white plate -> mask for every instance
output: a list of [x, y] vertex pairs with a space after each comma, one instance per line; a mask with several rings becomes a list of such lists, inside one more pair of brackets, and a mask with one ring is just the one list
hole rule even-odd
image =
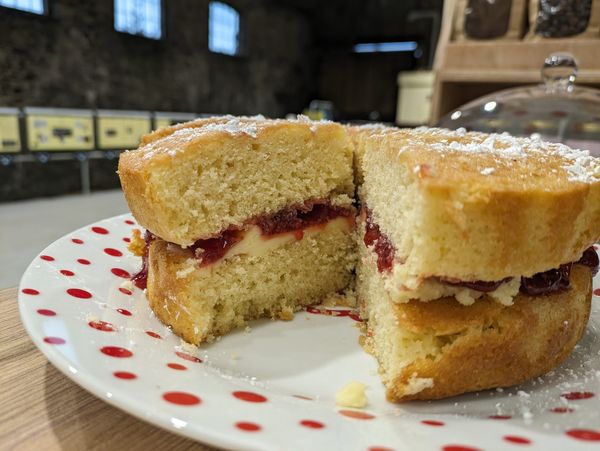
[[[337, 317], [307, 312], [298, 313], [292, 322], [256, 321], [249, 330], [233, 332], [214, 344], [190, 349], [152, 314], [141, 290], [124, 288], [127, 275], [137, 271], [141, 261], [126, 250], [126, 242], [135, 223], [129, 214], [98, 222], [69, 234], [46, 248], [30, 265], [22, 279], [19, 291], [20, 316], [35, 344], [60, 371], [99, 398], [159, 427], [220, 447], [248, 450], [337, 450], [503, 450], [526, 449], [561, 450], [597, 449], [600, 444], [600, 299], [594, 295], [592, 316], [586, 334], [571, 357], [559, 368], [544, 377], [512, 389], [486, 391], [435, 402], [417, 402], [395, 405], [387, 402], [376, 372], [376, 362], [360, 348], [355, 320], [346, 315]], [[353, 379], [367, 384], [368, 408], [357, 411], [335, 407], [335, 392]], [[102, 331], [89, 325], [105, 325]]]

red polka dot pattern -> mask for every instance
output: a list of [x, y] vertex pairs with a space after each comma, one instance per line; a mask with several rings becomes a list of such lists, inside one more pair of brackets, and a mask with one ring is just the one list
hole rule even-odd
[[375, 418], [375, 416], [366, 412], [353, 410], [349, 410], [343, 409], [345, 410], [339, 410], [338, 413], [349, 418], [364, 420], [370, 420]]
[[236, 391], [232, 393], [234, 397], [243, 401], [255, 403], [262, 403], [267, 401], [267, 398], [262, 395], [256, 393], [245, 391]]
[[128, 358], [133, 356], [133, 353], [127, 349], [121, 347], [115, 346], [105, 346], [99, 349], [104, 354], [111, 357], [120, 358]]
[[600, 431], [585, 429], [573, 429], [566, 431], [567, 436], [580, 440], [585, 441], [600, 441]]
[[437, 427], [442, 426], [446, 425], [445, 424], [444, 422], [435, 420], [422, 420], [421, 423], [425, 425]]
[[554, 407], [556, 408], [550, 409], [551, 412], [556, 413], [568, 413], [573, 412], [574, 409], [566, 407]]
[[111, 268], [111, 273], [115, 275], [116, 276], [127, 279], [129, 279], [131, 276], [129, 272], [121, 268]]
[[246, 432], [257, 432], [261, 430], [261, 426], [255, 423], [249, 422], [238, 422], [234, 425], [239, 429]]
[[460, 445], [447, 445], [443, 447], [442, 446], [442, 451], [481, 451], [480, 449], [468, 446]]
[[118, 257], [122, 256], [123, 254], [122, 252], [116, 249], [112, 248], [105, 248], [104, 251], [106, 254], [111, 256]]
[[595, 396], [594, 393], [590, 392], [571, 392], [567, 393], [564, 393], [560, 396], [568, 400], [580, 400], [587, 399], [591, 398]]
[[151, 337], [154, 338], [158, 339], [162, 339], [162, 338], [158, 333], [151, 331], [146, 331], [146, 334]]
[[[71, 253], [65, 256], [57, 251], [51, 251], [52, 255], [40, 255], [36, 267], [47, 272], [58, 282], [63, 284], [59, 289], [59, 297], [33, 278], [28, 283], [41, 288], [24, 288], [20, 291], [25, 295], [33, 296], [40, 295], [37, 299], [27, 299], [29, 303], [33, 303], [30, 312], [41, 316], [36, 318], [37, 324], [54, 325], [59, 320], [68, 319], [72, 309], [78, 306], [89, 309], [93, 302], [72, 302], [64, 307], [54, 302], [54, 297], [63, 301], [65, 296], [60, 296], [60, 292], [66, 291], [70, 297], [80, 299], [92, 299], [104, 302], [104, 286], [84, 283], [88, 276], [103, 277], [110, 290], [110, 300], [105, 304], [99, 304], [101, 308], [107, 308], [110, 322], [99, 320], [81, 322], [85, 315], [77, 317], [78, 323], [85, 330], [88, 337], [93, 333], [93, 340], [97, 340], [92, 353], [99, 349], [101, 353], [112, 358], [102, 358], [102, 365], [107, 365], [103, 375], [117, 385], [130, 384], [129, 386], [139, 387], [147, 383], [152, 383], [155, 390], [161, 384], [152, 380], [153, 375], [145, 373], [135, 365], [145, 357], [141, 346], [156, 346], [154, 339], [160, 340], [165, 339], [163, 344], [167, 345], [172, 337], [168, 336], [164, 337], [152, 330], [136, 329], [137, 339], [143, 331], [150, 339], [136, 341], [139, 347], [128, 349], [118, 346], [104, 346], [100, 339], [106, 338], [118, 340], [122, 333], [118, 330], [130, 319], [122, 318], [118, 319], [114, 311], [126, 316], [132, 316], [132, 312], [124, 308], [117, 308], [119, 303], [125, 307], [132, 308], [132, 299], [120, 298], [117, 293], [127, 296], [138, 295], [143, 296], [128, 283], [119, 288], [120, 282], [115, 277], [129, 280], [136, 267], [128, 261], [99, 256], [103, 253], [112, 257], [122, 257], [126, 252], [124, 242], [128, 243], [132, 240], [125, 236], [129, 230], [122, 225], [117, 226], [114, 222], [108, 224], [109, 230], [103, 227], [91, 227], [96, 237], [90, 240], [91, 232], [83, 232], [86, 242], [78, 238], [65, 238]], [[325, 421], [319, 416], [317, 406], [313, 403], [316, 410], [303, 412], [302, 408], [309, 405], [296, 401], [297, 411], [292, 412], [293, 417], [288, 420], [288, 435], [297, 434], [321, 436], [334, 432], [340, 422], [348, 423], [349, 427], [360, 429], [381, 421], [376, 419], [377, 411], [373, 410], [375, 414], [361, 410], [347, 409], [338, 410], [340, 417], [333, 419], [326, 417]], [[513, 431], [503, 430], [506, 424], [494, 424], [497, 434], [485, 441], [468, 444], [448, 444], [440, 447], [439, 443], [458, 441], [462, 440], [452, 436], [452, 429], [443, 421], [431, 419], [418, 420], [423, 433], [431, 434], [427, 431], [432, 428], [439, 430], [431, 432], [438, 435], [438, 451], [481, 451], [476, 445], [491, 449], [495, 446], [502, 446], [513, 449], [525, 449], [543, 446], [546, 442], [541, 435], [536, 435], [533, 439], [518, 435], [503, 435]], [[563, 425], [563, 440], [569, 440], [575, 446], [575, 440], [586, 442], [590, 445], [600, 442], [600, 429], [584, 429], [598, 426], [582, 419], [581, 414], [590, 406], [594, 406], [595, 398], [590, 402], [585, 400], [596, 397], [594, 391], [576, 391], [559, 394], [563, 400], [581, 401], [581, 409], [561, 406], [557, 394], [549, 405], [559, 405], [546, 411], [558, 414], [577, 412], [567, 417], [556, 417], [550, 413], [545, 414], [555, 418], [554, 423], [568, 419], [571, 427], [579, 428], [564, 430], [568, 425]], [[250, 409], [247, 415], [230, 418], [228, 425], [233, 430], [254, 433], [265, 430], [271, 435], [274, 425], [258, 416], [252, 415], [259, 407], [263, 413], [277, 407], [275, 398], [250, 391], [236, 390], [231, 389], [221, 394], [229, 397], [227, 402], [233, 407], [232, 403], [239, 407]], [[192, 374], [192, 363], [202, 363], [202, 359], [188, 353], [177, 351], [176, 356], [191, 363], [184, 364], [168, 360], [179, 360], [171, 357], [166, 360], [154, 362], [170, 374], [172, 379], [182, 381], [185, 385], [175, 387], [180, 391], [165, 391], [165, 386], [153, 395], [155, 400], [161, 398], [167, 403], [179, 406], [185, 410], [187, 406], [197, 406], [207, 402], [195, 394], [199, 387], [188, 385], [186, 381]], [[76, 342], [77, 336], [60, 337], [39, 335], [37, 339], [49, 345], [64, 345], [52, 350], [62, 352]], [[328, 309], [322, 311], [309, 307], [308, 312], [340, 317], [347, 316], [357, 321], [361, 321], [354, 310]], [[384, 443], [376, 444], [382, 438], [374, 435], [371, 442], [375, 444], [365, 449], [371, 451], [395, 451]], [[504, 420], [512, 419], [511, 415], [490, 415], [489, 419]], [[294, 395], [288, 392], [288, 403], [290, 396], [303, 400], [314, 401], [310, 396]], [[131, 364], [130, 371], [120, 370], [118, 364]], [[61, 334], [61, 332], [50, 329], [44, 329], [51, 334]], [[129, 345], [126, 336], [124, 341], [116, 341], [117, 344]], [[600, 287], [593, 292], [596, 297], [600, 298]], [[126, 219], [124, 223], [133, 226], [136, 222]], [[45, 264], [39, 261], [54, 262], [58, 259], [58, 264]], [[131, 361], [121, 361], [134, 356], [134, 351], [137, 357]], [[370, 423], [352, 420], [375, 420]], [[526, 429], [514, 432], [528, 434]], [[71, 242], [77, 245], [87, 244], [81, 247], [71, 246]], [[153, 328], [158, 327], [149, 323], [146, 327]], [[490, 403], [490, 413], [495, 411]], [[93, 265], [86, 268], [78, 265]], [[59, 314], [61, 318], [51, 319]], [[310, 418], [320, 418], [321, 422]], [[96, 312], [96, 316], [105, 316]], [[87, 329], [86, 324], [94, 330]], [[245, 418], [251, 421], [240, 421]], [[126, 327], [134, 327], [131, 323]], [[249, 405], [243, 407], [242, 402]], [[113, 267], [116, 263], [120, 267]]]
[[176, 351], [175, 354], [179, 357], [186, 360], [193, 362], [200, 363], [202, 363], [202, 360], [199, 358], [186, 353], [180, 351]]
[[115, 327], [110, 323], [103, 321], [90, 321], [88, 324], [90, 327], [100, 331], [108, 332], [112, 332], [116, 331]]
[[197, 405], [201, 403], [201, 399], [195, 395], [185, 392], [177, 392], [167, 392], [163, 394], [163, 399], [170, 403], [178, 405], [187, 406]]
[[507, 435], [502, 438], [506, 441], [515, 444], [523, 445], [527, 445], [531, 444], [531, 440], [524, 437], [511, 435]]
[[325, 427], [326, 426], [322, 423], [317, 421], [311, 420], [301, 420], [299, 425], [312, 429], [321, 429]]
[[85, 290], [76, 288], [71, 288], [66, 290], [67, 293], [73, 297], [81, 299], [90, 299], [92, 296], [92, 294]]
[[56, 312], [52, 310], [48, 309], [39, 309], [38, 308], [37, 313], [44, 316], [55, 316], [56, 314]]
[[116, 378], [128, 380], [136, 379], [137, 377], [137, 375], [133, 373], [125, 371], [117, 371], [112, 374], [116, 377]]

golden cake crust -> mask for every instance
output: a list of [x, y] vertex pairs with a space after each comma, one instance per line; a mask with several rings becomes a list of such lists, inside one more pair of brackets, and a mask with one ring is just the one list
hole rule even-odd
[[[595, 159], [561, 145], [500, 135], [454, 132], [436, 129], [407, 130], [386, 128], [360, 128], [352, 131], [358, 144], [364, 180], [360, 198], [372, 211], [376, 222], [396, 247], [398, 260], [404, 264], [403, 272], [420, 277], [440, 276], [468, 281], [479, 280], [493, 281], [512, 276], [532, 275], [578, 259], [588, 246], [600, 238], [600, 163]], [[402, 192], [402, 187], [393, 185], [401, 179], [403, 187], [411, 187], [410, 196], [394, 198], [389, 193]], [[414, 207], [409, 216], [400, 210], [409, 210], [414, 202]], [[402, 228], [397, 219], [402, 218], [406, 227]]]
[[[462, 306], [453, 299], [447, 298], [425, 303], [414, 301], [407, 304], [396, 304], [395, 311], [399, 327], [418, 333], [433, 329], [438, 337], [448, 337], [448, 344], [443, 347], [440, 355], [415, 361], [407, 366], [397, 375], [388, 375], [387, 396], [392, 401], [424, 400], [444, 398], [463, 393], [490, 388], [511, 386], [543, 374], [560, 364], [570, 353], [583, 334], [590, 314], [592, 285], [590, 268], [574, 264], [571, 275], [571, 288], [566, 291], [548, 295], [532, 296], [518, 295], [513, 306], [505, 307], [489, 299], [477, 301], [473, 306]], [[411, 378], [433, 378], [433, 385], [413, 394], [408, 394]]]

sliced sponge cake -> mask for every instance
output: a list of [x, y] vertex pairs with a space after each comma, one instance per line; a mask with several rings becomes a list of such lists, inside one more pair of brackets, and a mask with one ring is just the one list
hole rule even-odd
[[119, 173], [127, 201], [138, 222], [147, 229], [145, 244], [140, 237], [132, 244], [145, 257], [144, 270], [134, 279], [138, 286], [147, 288], [147, 297], [157, 316], [191, 344], [209, 341], [251, 319], [267, 316], [291, 319], [294, 311], [345, 289], [352, 280], [355, 259], [352, 146], [343, 127], [333, 123], [315, 123], [308, 120], [284, 121], [249, 118], [221, 117], [162, 129], [144, 138], [141, 148], [121, 155]]
[[[592, 271], [598, 266], [598, 256], [590, 246], [600, 237], [600, 164], [588, 155], [561, 145], [497, 135], [430, 129], [404, 130], [381, 126], [347, 128], [331, 123], [219, 117], [161, 129], [145, 137], [139, 149], [122, 155], [118, 170], [130, 209], [147, 232], [144, 241], [139, 234], [131, 247], [144, 258], [144, 268], [134, 279], [138, 286], [147, 288], [147, 297], [155, 314], [185, 340], [195, 344], [211, 340], [257, 317], [291, 318], [294, 311], [353, 285], [356, 269], [356, 290], [365, 330], [364, 347], [376, 357], [390, 401], [441, 398], [475, 390], [516, 384], [546, 372], [560, 363], [570, 352], [584, 331], [590, 309]], [[358, 186], [359, 215], [353, 206], [355, 182]]]
[[548, 371], [567, 357], [582, 334], [590, 312], [591, 272], [599, 264], [595, 251], [588, 247], [600, 237], [600, 164], [586, 154], [558, 145], [500, 135], [491, 135], [431, 129], [406, 130], [357, 128], [361, 173], [357, 282], [357, 293], [363, 317], [367, 320], [366, 349], [378, 359], [382, 378], [390, 400], [435, 399], [481, 389], [516, 384]]

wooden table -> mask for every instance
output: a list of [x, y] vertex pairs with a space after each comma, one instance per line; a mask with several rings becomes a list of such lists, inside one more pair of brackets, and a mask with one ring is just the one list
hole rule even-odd
[[169, 450], [209, 450], [213, 449], [155, 427], [123, 412], [107, 404], [81, 388], [52, 366], [30, 340], [20, 321], [18, 310], [16, 289], [0, 290], [0, 450], [37, 450], [55, 449], [76, 450], [146, 450], [150, 449]]

